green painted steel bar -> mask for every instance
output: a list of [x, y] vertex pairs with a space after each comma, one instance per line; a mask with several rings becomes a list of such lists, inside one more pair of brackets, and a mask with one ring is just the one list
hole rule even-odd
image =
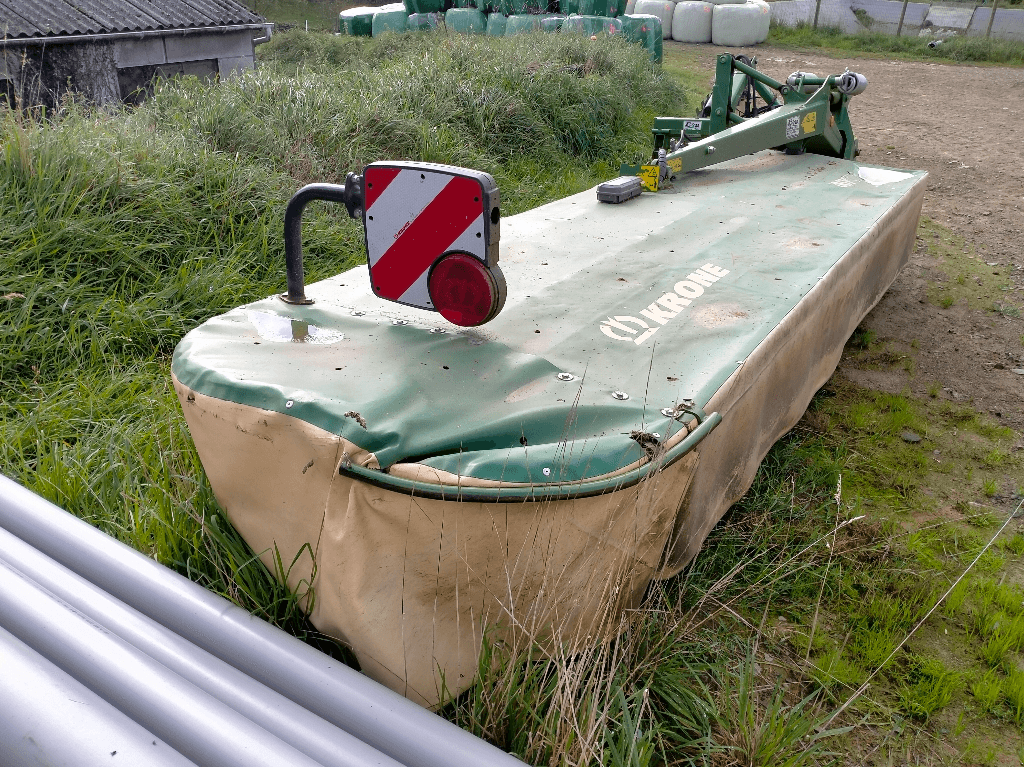
[[715, 134], [727, 129], [727, 114], [730, 102], [734, 59], [731, 54], [723, 54], [718, 57], [716, 67], [716, 76], [711, 96], [710, 133]]
[[753, 86], [755, 90], [769, 106], [779, 104], [779, 95], [757, 79], [752, 79]]
[[785, 84], [775, 80], [769, 76], [733, 57], [729, 54], [722, 54], [719, 58], [718, 68], [723, 67], [723, 62], [733, 68], [742, 72], [778, 91], [784, 92], [788, 89]]
[[805, 76], [800, 78], [797, 87], [798, 90], [803, 85], [818, 86], [822, 85], [832, 77], [834, 80], [834, 76], [824, 77], [817, 77]]
[[[681, 137], [693, 143], [678, 148], [667, 157], [672, 177], [767, 148], [785, 149], [791, 153], [808, 152], [851, 160], [859, 154], [848, 112], [849, 99], [866, 88], [866, 79], [861, 75], [847, 71], [843, 74], [820, 77], [796, 73], [784, 84], [758, 71], [756, 61], [726, 53], [717, 56], [715, 80], [712, 91], [701, 112], [702, 116], [694, 119], [658, 117], [652, 130], [655, 144], [653, 158], [672, 141]], [[648, 189], [656, 192], [659, 182], [652, 181], [655, 166], [623, 164], [620, 168], [621, 175], [642, 175]], [[741, 115], [739, 107], [749, 83], [769, 108]], [[756, 117], [762, 128], [741, 133], [729, 132]], [[785, 130], [779, 128], [780, 120], [785, 120]], [[778, 111], [784, 106], [792, 108], [785, 112]], [[664, 180], [664, 171], [660, 171], [658, 178]]]
[[729, 105], [731, 110], [735, 110], [741, 99], [746, 88], [747, 80], [747, 75], [737, 71], [732, 73], [732, 80]]
[[439, 500], [470, 502], [508, 502], [549, 501], [596, 496], [627, 488], [637, 484], [658, 470], [666, 468], [686, 455], [721, 423], [723, 417], [716, 412], [709, 415], [686, 437], [657, 460], [650, 460], [634, 472], [601, 479], [576, 481], [570, 483], [516, 487], [468, 487], [430, 483], [393, 476], [380, 471], [352, 464], [341, 464], [338, 473], [382, 488], [406, 494]]
[[669, 162], [677, 159], [682, 162], [675, 170], [674, 175], [695, 170], [750, 154], [767, 147], [797, 144], [818, 136], [824, 136], [839, 157], [842, 140], [828, 134], [836, 131], [829, 124], [829, 96], [831, 77], [830, 82], [822, 87], [803, 103], [790, 104], [766, 114], [755, 120], [748, 120], [671, 153], [665, 158]]

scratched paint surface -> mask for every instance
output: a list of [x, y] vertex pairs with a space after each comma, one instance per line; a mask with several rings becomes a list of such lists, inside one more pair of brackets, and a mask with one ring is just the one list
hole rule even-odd
[[[701, 407], [815, 285], [924, 174], [874, 172], [857, 163], [820, 157], [762, 153], [684, 177], [673, 189], [615, 206], [598, 203], [591, 190], [503, 220], [500, 263], [509, 287], [504, 312], [484, 327], [467, 331], [448, 324], [439, 315], [380, 300], [371, 294], [365, 265], [307, 287], [313, 306], [290, 306], [272, 296], [210, 320], [186, 336], [174, 354], [173, 371], [185, 385], [210, 396], [288, 414], [338, 434], [375, 453], [383, 468], [397, 462], [416, 461], [466, 476], [538, 484], [592, 477], [619, 469], [643, 456], [631, 431], [657, 432], [663, 439], [680, 427], [659, 411], [691, 398]], [[354, 411], [366, 419], [366, 429], [344, 413]], [[267, 313], [281, 318], [269, 336]]]

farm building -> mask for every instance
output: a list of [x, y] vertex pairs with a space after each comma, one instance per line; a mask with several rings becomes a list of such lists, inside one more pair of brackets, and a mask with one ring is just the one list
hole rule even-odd
[[193, 75], [214, 80], [253, 67], [255, 43], [267, 37], [271, 25], [237, 0], [0, 0], [0, 97], [24, 107], [42, 105], [53, 108], [68, 90], [78, 92], [94, 103], [101, 104], [117, 101], [136, 102], [144, 97], [154, 78]]

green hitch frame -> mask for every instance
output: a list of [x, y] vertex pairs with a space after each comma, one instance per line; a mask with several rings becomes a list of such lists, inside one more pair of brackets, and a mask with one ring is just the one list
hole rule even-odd
[[[694, 118], [658, 117], [653, 125], [654, 147], [651, 163], [643, 166], [622, 165], [620, 175], [640, 175], [646, 188], [652, 192], [682, 174], [769, 148], [800, 154], [806, 152], [851, 160], [859, 153], [848, 112], [848, 101], [866, 88], [866, 79], [855, 73], [817, 77], [796, 73], [784, 84], [757, 70], [755, 61], [725, 53], [717, 57], [715, 83], [700, 115]], [[750, 113], [755, 93], [765, 102], [765, 106]], [[749, 99], [742, 115], [739, 110], [745, 96]]]

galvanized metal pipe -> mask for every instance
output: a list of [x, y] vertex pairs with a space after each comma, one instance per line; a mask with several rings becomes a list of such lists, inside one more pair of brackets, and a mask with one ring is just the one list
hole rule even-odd
[[115, 540], [8, 479], [0, 475], [0, 526], [147, 616], [375, 748], [410, 767], [476, 767], [480, 765], [522, 767], [523, 763], [362, 675]]
[[135, 767], [197, 767], [192, 762], [72, 677], [51, 663], [7, 631], [0, 629], [0, 699], [3, 703], [3, 712], [0, 716], [0, 744], [4, 767], [38, 767], [42, 764], [81, 767], [108, 767], [115, 762]]
[[317, 763], [120, 639], [102, 629], [7, 564], [0, 561], [0, 626], [110, 703], [194, 762], [219, 767], [319, 767]]
[[0, 560], [93, 621], [277, 737], [326, 767], [400, 767], [399, 763], [258, 682], [134, 610], [40, 552], [6, 530], [0, 529]]

